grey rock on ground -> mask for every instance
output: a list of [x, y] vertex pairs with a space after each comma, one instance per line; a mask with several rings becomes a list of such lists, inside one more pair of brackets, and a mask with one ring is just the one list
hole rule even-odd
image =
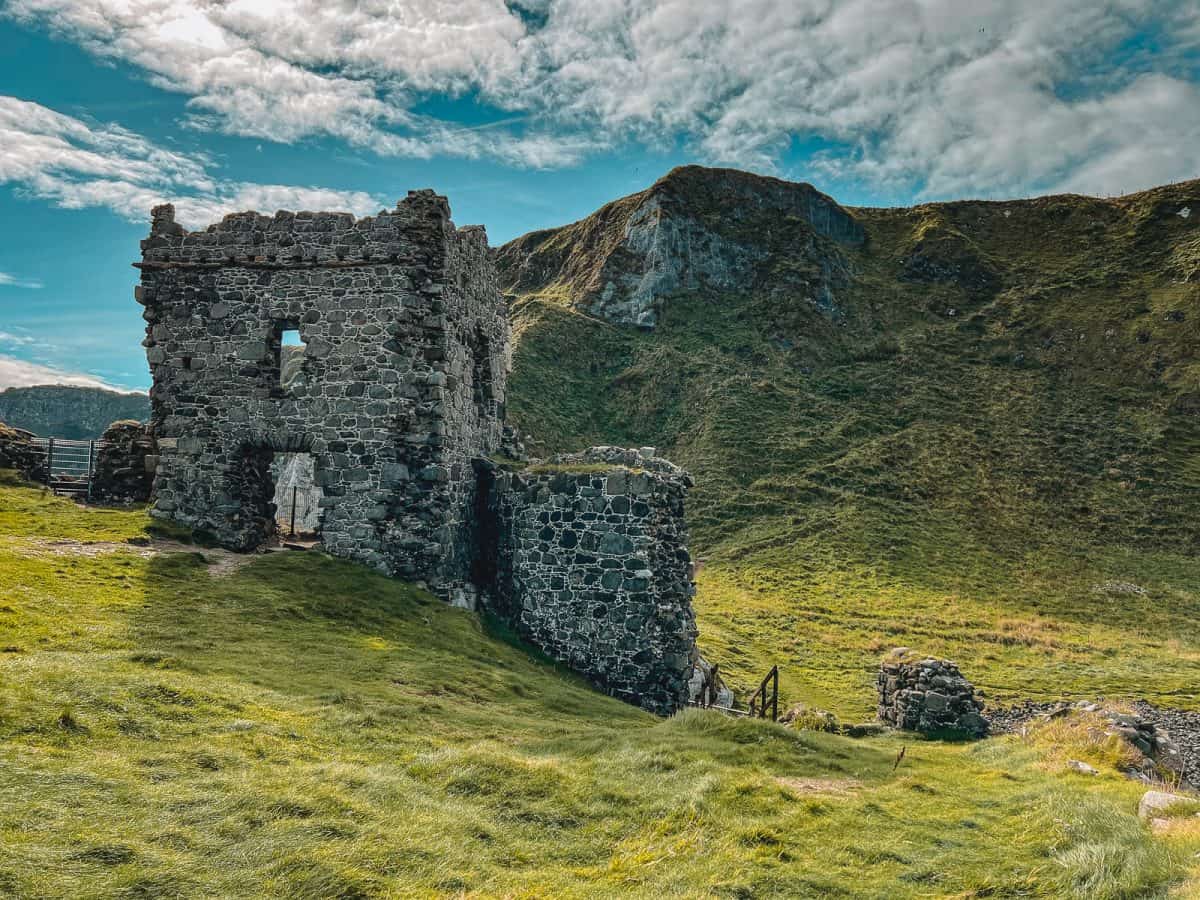
[[715, 682], [708, 697], [703, 697], [705, 685], [711, 679], [714, 667], [702, 657], [698, 657], [688, 682], [689, 703], [704, 706], [714, 706], [724, 708], [732, 708], [734, 701], [733, 693], [720, 678], [719, 669], [716, 674]]
[[1138, 811], [1139, 818], [1146, 820], [1152, 820], [1165, 818], [1163, 814], [1173, 807], [1196, 803], [1196, 798], [1174, 793], [1156, 790], [1150, 790], [1145, 793], [1139, 802]]

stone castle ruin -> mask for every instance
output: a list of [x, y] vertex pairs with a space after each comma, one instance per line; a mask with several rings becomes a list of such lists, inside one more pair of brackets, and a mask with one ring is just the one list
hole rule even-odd
[[153, 378], [151, 428], [158, 447], [152, 514], [206, 533], [225, 548], [252, 551], [276, 534], [286, 472], [310, 471], [319, 508], [306, 519], [328, 552], [425, 585], [455, 605], [486, 608], [508, 621], [523, 637], [615, 695], [663, 714], [683, 705], [696, 650], [683, 505], [689, 478], [680, 470], [650, 453], [601, 448], [522, 470], [496, 464], [513, 432], [504, 425], [510, 330], [484, 229], [454, 227], [445, 197], [416, 190], [391, 210], [364, 219], [336, 213], [233, 214], [202, 231], [188, 232], [175, 222], [172, 206], [155, 207], [135, 296], [145, 308], [147, 356]]

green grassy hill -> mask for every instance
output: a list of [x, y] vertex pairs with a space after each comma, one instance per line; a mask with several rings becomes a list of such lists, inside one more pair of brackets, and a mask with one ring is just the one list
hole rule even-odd
[[[859, 717], [870, 711], [872, 677], [881, 651], [899, 644], [950, 656], [992, 697], [1139, 696], [1187, 708], [1200, 701], [1200, 322], [1200, 181], [1110, 200], [1071, 196], [998, 203], [973, 202], [848, 211], [866, 236], [860, 243], [834, 241], [802, 215], [780, 213], [791, 190], [797, 207], [811, 202], [812, 189], [736, 172], [688, 167], [576, 224], [519, 239], [499, 252], [503, 278], [512, 294], [517, 351], [510, 389], [510, 415], [550, 452], [596, 443], [655, 445], [692, 471], [698, 481], [690, 507], [695, 552], [704, 560], [697, 601], [702, 647], [743, 689], [778, 661], [788, 695]], [[756, 259], [735, 290], [697, 283], [659, 298], [652, 332], [603, 320], [593, 306], [608, 280], [649, 269], [648, 256], [626, 238], [649, 208], [661, 220], [687, 221]], [[665, 237], [654, 252], [678, 252]]]
[[[139, 511], [85, 509], [0, 476], [0, 897], [178, 897], [1187, 897], [1200, 892], [1200, 820], [1181, 818], [1156, 835], [1133, 813], [1143, 788], [1116, 773], [1122, 750], [1085, 721], [970, 745], [895, 735], [857, 739], [692, 711], [664, 721], [610, 699], [517, 645], [509, 635], [414, 588], [315, 552], [243, 558], [178, 544]], [[520, 239], [500, 252], [518, 336], [509, 410], [548, 452], [602, 442], [659, 446], [698, 476], [691, 506], [702, 648], [743, 689], [778, 661], [786, 696], [867, 719], [879, 656], [897, 643], [953, 657], [990, 697], [1139, 696], [1194, 709], [1200, 662], [1200, 332], [1200, 182], [1113, 200], [1066, 198], [851, 211], [847, 226], [815, 191], [740, 173], [688, 168], [578, 224]], [[653, 331], [609, 323], [597, 313], [608, 282], [681, 245], [725, 274], [724, 288], [686, 278], [655, 303]], [[653, 241], [670, 219], [689, 223], [667, 243]], [[1071, 757], [1097, 765], [1099, 778], [1071, 773]]]
[[[887, 736], [860, 740], [694, 711], [663, 721], [594, 692], [575, 678], [531, 656], [475, 617], [398, 582], [317, 553], [282, 553], [248, 559], [160, 542], [142, 511], [90, 510], [9, 481], [0, 491], [0, 896], [23, 898], [368, 897], [1117, 897], [1187, 895], [1200, 842], [1200, 831], [1184, 820], [1156, 837], [1133, 813], [1142, 788], [1113, 771], [1114, 747], [1063, 734], [962, 745]], [[1065, 771], [1066, 755], [1089, 759], [1105, 773], [1092, 779]]]

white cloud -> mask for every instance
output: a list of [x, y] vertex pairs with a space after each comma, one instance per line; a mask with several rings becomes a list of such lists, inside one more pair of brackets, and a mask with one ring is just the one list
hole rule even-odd
[[[281, 208], [346, 210], [361, 216], [378, 210], [387, 204], [363, 192], [308, 187], [219, 181], [209, 173], [210, 160], [161, 149], [141, 136], [115, 125], [92, 125], [33, 103], [0, 95], [0, 183], [12, 183], [28, 193], [67, 208], [106, 207], [133, 221], [145, 221], [154, 204], [176, 202], [179, 222], [194, 228], [216, 220], [228, 212], [250, 209], [271, 212]], [[0, 274], [0, 286], [41, 287], [40, 282]]]
[[0, 390], [11, 387], [22, 387], [42, 385], [65, 385], [102, 388], [124, 392], [131, 392], [124, 388], [113, 385], [97, 377], [81, 373], [74, 373], [0, 354]]
[[[391, 155], [491, 157], [532, 167], [573, 164], [596, 150], [629, 139], [669, 146], [682, 139], [707, 161], [772, 169], [795, 138], [818, 137], [839, 145], [811, 167], [818, 175], [862, 179], [934, 196], [1068, 188], [1102, 193], [1200, 175], [1200, 106], [1194, 63], [1200, 47], [1200, 6], [1192, 0], [1005, 0], [987, 4], [957, 0], [573, 0], [376, 0], [359, 4], [302, 0], [8, 0], [7, 14], [23, 22], [44, 23], [99, 55], [139, 65], [157, 85], [188, 95], [194, 126], [285, 142], [323, 135]], [[515, 114], [517, 123], [482, 129], [458, 127], [420, 113], [420, 101], [430, 96], [471, 97]], [[1152, 51], [1137, 38], [1152, 34]]]
[[[18, 277], [6, 272], [0, 271], [0, 287], [13, 287], [27, 289], [39, 289], [43, 287], [43, 283], [39, 280], [35, 279]], [[15, 336], [8, 335], [4, 332], [0, 331], [0, 340], [4, 340], [7, 336], [15, 340]]]
[[414, 90], [460, 91], [519, 67], [517, 44], [525, 29], [499, 0], [425, 0], [419, 3], [332, 4], [312, 1], [233, 0], [225, 4], [179, 0], [13, 0], [3, 12], [21, 22], [44, 22], [100, 56], [124, 60], [144, 69], [158, 86], [189, 95], [193, 126], [288, 143], [309, 136], [329, 136], [388, 155], [430, 158], [435, 155], [490, 156], [532, 167], [564, 165], [578, 161], [590, 142], [577, 135], [559, 137], [549, 133], [462, 129], [412, 112], [407, 101]]

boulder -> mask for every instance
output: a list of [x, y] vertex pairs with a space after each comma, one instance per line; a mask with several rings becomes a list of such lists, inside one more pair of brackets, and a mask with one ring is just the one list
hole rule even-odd
[[734, 695], [721, 679], [717, 666], [713, 666], [701, 657], [697, 658], [688, 682], [688, 695], [690, 703], [703, 707], [713, 706], [725, 708], [732, 708], [734, 701]]
[[1196, 798], [1174, 793], [1156, 790], [1149, 790], [1141, 798], [1138, 808], [1138, 817], [1144, 820], [1152, 820], [1166, 818], [1165, 814], [1173, 807], [1187, 805], [1191, 806], [1196, 804]]

